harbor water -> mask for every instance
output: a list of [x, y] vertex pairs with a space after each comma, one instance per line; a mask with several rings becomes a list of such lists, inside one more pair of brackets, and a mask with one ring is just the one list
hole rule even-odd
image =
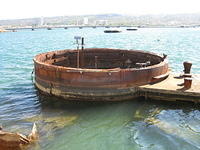
[[27, 30], [23, 30], [16, 32], [0, 33], [0, 124], [5, 130], [22, 133], [27, 135], [30, 132], [34, 121], [37, 125], [40, 136], [40, 142], [32, 148], [35, 150], [76, 150], [82, 149], [87, 150], [196, 150], [200, 149], [200, 108], [199, 104], [187, 103], [163, 102], [140, 98], [129, 101], [108, 103], [104, 102], [70, 102], [54, 97], [41, 95], [35, 88], [32, 80], [33, 62], [33, 58], [36, 54], [49, 51], [63, 49], [76, 49], [74, 36], [83, 36], [85, 39], [85, 48], [114, 48], [144, 50], [168, 55], [169, 62], [171, 70], [175, 72], [181, 73], [183, 69], [183, 61], [192, 61], [192, 73], [200, 73], [200, 28], [141, 28], [137, 31], [128, 31], [124, 28], [121, 28], [123, 32], [108, 34], [104, 33], [105, 28], [68, 28], [67, 30], [63, 29], [55, 29], [49, 30], [45, 29]]

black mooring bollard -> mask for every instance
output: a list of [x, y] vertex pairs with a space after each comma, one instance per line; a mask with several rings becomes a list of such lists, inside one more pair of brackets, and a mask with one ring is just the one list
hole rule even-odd
[[185, 74], [190, 74], [190, 72], [192, 64], [191, 62], [185, 61], [184, 63], [183, 61], [184, 69], [185, 70], [183, 70]]
[[192, 82], [192, 78], [184, 78], [184, 87], [187, 89], [191, 88]]

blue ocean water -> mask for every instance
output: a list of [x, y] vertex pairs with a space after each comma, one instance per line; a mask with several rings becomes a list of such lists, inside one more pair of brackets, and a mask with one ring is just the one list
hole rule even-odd
[[28, 30], [23, 30], [16, 32], [0, 33], [0, 124], [7, 130], [27, 134], [30, 132], [33, 122], [37, 123], [39, 134], [40, 132], [40, 143], [33, 149], [55, 150], [53, 149], [64, 150], [91, 149], [108, 150], [128, 150], [133, 149], [137, 150], [144, 149], [161, 150], [172, 149], [174, 150], [179, 149], [184, 150], [200, 149], [200, 113], [198, 104], [187, 104], [146, 101], [142, 99], [137, 99], [132, 101], [113, 103], [80, 103], [65, 102], [60, 99], [39, 95], [32, 82], [33, 58], [36, 54], [53, 50], [64, 49], [75, 49], [74, 36], [81, 36], [85, 37], [85, 47], [90, 48], [96, 47], [101, 48], [116, 48], [144, 50], [168, 55], [170, 66], [174, 72], [181, 72], [183, 69], [182, 61], [190, 61], [193, 63], [192, 68], [192, 73], [200, 73], [200, 28], [141, 28], [137, 31], [127, 31], [122, 27], [123, 32], [114, 34], [104, 34], [105, 28], [85, 28], [81, 29], [77, 28], [70, 28], [66, 30], [62, 29], [45, 30], [47, 29], [39, 29], [34, 31]]

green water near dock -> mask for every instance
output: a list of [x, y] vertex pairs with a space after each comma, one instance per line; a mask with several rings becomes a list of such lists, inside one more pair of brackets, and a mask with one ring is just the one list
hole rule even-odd
[[166, 150], [196, 150], [200, 149], [200, 108], [199, 104], [187, 103], [179, 103], [161, 102], [149, 100], [145, 100], [142, 98], [130, 101], [109, 103], [101, 102], [67, 102], [57, 98], [40, 95], [35, 88], [32, 82], [31, 74], [33, 67], [33, 58], [36, 54], [53, 50], [75, 48], [73, 36], [79, 35], [85, 37], [86, 47], [98, 47], [130, 49], [138, 49], [167, 54], [169, 59], [170, 66], [174, 72], [180, 72], [183, 70], [182, 61], [193, 61], [192, 73], [200, 73], [199, 57], [200, 55], [200, 28], [194, 28], [180, 29], [182, 28], [148, 29], [142, 28], [137, 31], [129, 32], [122, 28], [123, 32], [114, 34], [106, 34], [103, 32], [105, 28], [86, 28], [80, 29], [76, 29], [59, 29], [47, 30], [41, 29], [33, 31], [29, 30], [25, 30], [0, 34], [0, 124], [7, 130], [27, 134], [30, 132], [33, 122], [36, 122], [40, 136], [39, 144], [32, 148], [42, 150], [77, 150], [81, 149], [88, 150]]

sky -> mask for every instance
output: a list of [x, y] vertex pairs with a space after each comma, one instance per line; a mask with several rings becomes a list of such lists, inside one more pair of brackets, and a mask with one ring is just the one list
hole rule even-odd
[[192, 13], [200, 13], [200, 0], [1, 0], [0, 5], [0, 20], [7, 19], [31, 18], [37, 17], [60, 16], [76, 15], [99, 14], [113, 13], [122, 14], [135, 15], [158, 14], [169, 14]]

